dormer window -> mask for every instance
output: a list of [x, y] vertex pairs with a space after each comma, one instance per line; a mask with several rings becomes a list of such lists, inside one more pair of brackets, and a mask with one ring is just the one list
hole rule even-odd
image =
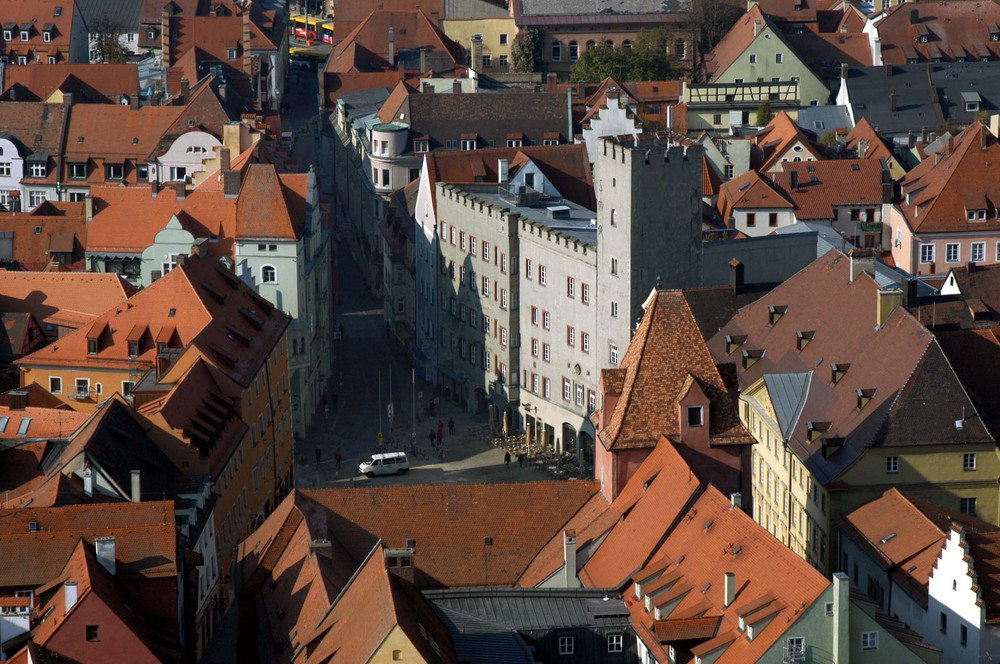
[[771, 305], [768, 307], [769, 315], [769, 324], [773, 326], [787, 311], [787, 305]]
[[815, 335], [815, 331], [806, 331], [800, 330], [796, 332], [796, 346], [799, 351], [803, 350], [814, 337]]
[[99, 343], [97, 338], [88, 338], [88, 354], [97, 354], [99, 349]]
[[690, 427], [699, 427], [704, 426], [704, 406], [699, 405], [697, 406], [687, 406], [686, 412], [687, 414], [687, 425]]
[[764, 350], [744, 350], [742, 353], [742, 362], [744, 370], [752, 367], [758, 360], [764, 356]]
[[991, 32], [990, 35], [990, 41], [1000, 41], [1000, 32]]
[[43, 40], [46, 44], [47, 43], [51, 42], [52, 33], [47, 30], [43, 32]]
[[3, 30], [3, 38], [5, 42], [10, 42], [12, 39], [12, 31], [8, 29], [4, 29], [6, 30]]
[[745, 343], [747, 339], [747, 335], [726, 335], [726, 350], [727, 354], [731, 354], [737, 349]]
[[151, 29], [147, 31], [147, 39], [152, 40], [156, 38], [157, 37], [157, 33], [155, 29]]
[[987, 219], [987, 209], [967, 209], [967, 221], [979, 221]]
[[925, 33], [920, 35], [919, 36], [919, 42], [922, 43], [928, 43], [929, 39], [929, 35]]
[[809, 442], [813, 442], [822, 437], [831, 427], [831, 422], [827, 421], [823, 422], [813, 421], [809, 421], [807, 425], [807, 434]]
[[29, 31], [25, 30], [21, 30], [20, 33], [20, 41], [25, 42], [29, 41], [30, 34]]
[[859, 388], [857, 391], [857, 408], [860, 410], [864, 408], [872, 399], [876, 393], [876, 389], [865, 389]]
[[851, 365], [848, 363], [833, 363], [831, 366], [831, 382], [835, 385], [845, 376]]
[[139, 340], [129, 340], [128, 343], [128, 353], [130, 357], [137, 357], [139, 353]]
[[414, 153], [424, 153], [429, 151], [429, 140], [425, 139], [419, 140], [414, 140]]

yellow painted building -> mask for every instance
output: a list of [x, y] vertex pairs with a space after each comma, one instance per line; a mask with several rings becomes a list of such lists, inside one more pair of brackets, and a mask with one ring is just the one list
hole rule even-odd
[[[462, 46], [469, 55], [471, 67], [490, 73], [501, 73], [510, 71], [511, 50], [517, 29], [512, 16], [468, 19], [450, 19], [441, 21], [441, 28], [447, 36]], [[478, 67], [475, 60], [481, 57], [482, 65]]]

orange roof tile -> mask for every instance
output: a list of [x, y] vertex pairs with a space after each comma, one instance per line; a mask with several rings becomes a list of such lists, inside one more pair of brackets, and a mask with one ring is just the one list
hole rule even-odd
[[889, 159], [894, 158], [891, 148], [886, 143], [878, 134], [870, 123], [865, 117], [861, 117], [847, 135], [845, 141], [845, 148], [849, 150], [858, 150], [858, 158], [869, 159]]
[[74, 328], [80, 327], [94, 320], [97, 316], [126, 301], [128, 297], [136, 292], [136, 288], [116, 274], [109, 273], [55, 272], [26, 272], [0, 271], [0, 310], [7, 312], [22, 312], [32, 314], [38, 321]]
[[732, 228], [733, 214], [736, 210], [781, 209], [795, 208], [793, 204], [782, 192], [778, 191], [770, 181], [756, 171], [752, 170], [724, 183], [720, 187], [719, 198], [716, 205], [723, 223]]
[[85, 423], [90, 414], [62, 409], [33, 407], [19, 408], [12, 408], [5, 406], [0, 406], [0, 439], [23, 438], [27, 437], [36, 438], [61, 438], [70, 436]]
[[126, 159], [144, 159], [151, 155], [166, 132], [185, 110], [185, 106], [145, 106], [137, 110], [121, 105], [107, 105], [81, 104], [73, 108], [66, 131], [65, 158], [69, 161], [81, 161], [97, 156], [104, 157], [108, 163], [122, 162]]
[[17, 86], [16, 96], [22, 101], [43, 101], [58, 89], [72, 92], [74, 103], [89, 101], [102, 101], [118, 103], [118, 97], [124, 94], [131, 96], [137, 94], [139, 84], [137, 64], [78, 64], [63, 63], [40, 67], [7, 67], [4, 72], [2, 98], [11, 101], [12, 89]]
[[[450, 587], [476, 585], [510, 586], [514, 584], [534, 557], [559, 529], [564, 526], [599, 489], [594, 481], [547, 482], [500, 484], [401, 485], [305, 490], [299, 492], [312, 506], [304, 502], [302, 509], [309, 515], [315, 508], [326, 514], [331, 538], [341, 541], [356, 560], [362, 559], [377, 538], [389, 547], [404, 547], [409, 539], [415, 539], [417, 584], [422, 587]], [[359, 528], [369, 533], [371, 537], [358, 537]], [[538, 504], [546, 504], [546, 510], [538, 511]], [[487, 536], [493, 539], [491, 544], [484, 543]]]
[[813, 134], [799, 127], [784, 110], [778, 112], [768, 125], [759, 131], [753, 138], [756, 147], [759, 151], [759, 155], [754, 155], [754, 161], [759, 162], [756, 168], [762, 171], [781, 170], [784, 162], [792, 160], [788, 156], [788, 151], [793, 150], [795, 145], [801, 145], [806, 154], [796, 153], [800, 158], [810, 155], [816, 160], [825, 159], [825, 153], [822, 147], [815, 143]]
[[[16, 63], [18, 54], [28, 56], [30, 65], [41, 64], [47, 67], [48, 57], [57, 56], [57, 64], [71, 58], [71, 48], [79, 37], [79, 32], [73, 29], [76, 24], [73, 17], [79, 15], [72, 0], [0, 0], [0, 13], [3, 23], [16, 23], [15, 39], [4, 44], [5, 53]], [[23, 24], [31, 24], [28, 41], [20, 41], [18, 33]], [[50, 33], [50, 40], [45, 42], [44, 35], [45, 28], [50, 25], [54, 28]]]
[[[881, 163], [874, 159], [841, 159], [814, 162], [788, 162], [783, 165], [783, 171], [774, 174], [773, 181], [794, 205], [796, 221], [821, 220], [836, 220], [838, 206], [867, 206], [871, 208], [882, 204]], [[797, 185], [792, 187], [792, 177]]]
[[[885, 64], [906, 64], [908, 60], [907, 51], [911, 53], [921, 62], [931, 62], [936, 56], [947, 62], [959, 57], [966, 57], [966, 50], [977, 55], [981, 52], [992, 60], [1000, 59], [1000, 43], [991, 40], [991, 27], [1000, 24], [1000, 4], [993, 2], [980, 2], [970, 11], [971, 7], [963, 2], [955, 2], [944, 0], [921, 0], [920, 5], [909, 6], [902, 4], [892, 6], [877, 23], [877, 33], [881, 46], [882, 59]], [[910, 10], [917, 11], [917, 22], [913, 24]], [[927, 34], [927, 42], [922, 42], [919, 38], [921, 34]]]
[[720, 42], [705, 56], [705, 69], [709, 77], [709, 82], [715, 82], [714, 77], [725, 72], [750, 46], [756, 38], [755, 29], [759, 32], [767, 28], [780, 39], [780, 32], [774, 29], [768, 17], [764, 14], [756, 2], [730, 29]]

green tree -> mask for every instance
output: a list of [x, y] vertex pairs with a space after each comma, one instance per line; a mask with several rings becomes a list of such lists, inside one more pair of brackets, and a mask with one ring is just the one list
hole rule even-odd
[[772, 120], [775, 115], [769, 101], [765, 99], [761, 101], [757, 109], [756, 116], [757, 114], [757, 125], [762, 126], [766, 125]]
[[90, 30], [90, 36], [100, 63], [119, 64], [127, 63], [130, 55], [129, 51], [122, 43], [126, 30], [122, 23], [117, 18], [110, 15], [106, 14], [96, 19]]
[[616, 47], [602, 44], [587, 48], [573, 66], [570, 73], [570, 81], [597, 82], [611, 76], [620, 81], [655, 80], [663, 80], [675, 78], [679, 70], [678, 62], [670, 47], [673, 42], [673, 34], [664, 28], [641, 32], [632, 48]]
[[536, 28], [526, 28], [517, 33], [513, 41], [511, 49], [511, 71], [518, 73], [530, 73], [536, 71], [536, 64], [541, 58], [541, 34]]

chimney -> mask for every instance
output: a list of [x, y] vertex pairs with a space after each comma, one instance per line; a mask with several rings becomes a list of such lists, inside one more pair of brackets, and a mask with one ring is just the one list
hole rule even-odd
[[976, 271], [977, 267], [976, 263], [972, 261], [968, 261], [967, 264], [966, 268], [967, 270], [967, 274], [972, 274]]
[[63, 586], [64, 590], [65, 604], [64, 614], [69, 612], [74, 607], [78, 600], [78, 585], [76, 581], [66, 581]]
[[557, 77], [558, 76], [554, 73], [551, 72], [546, 74], [546, 87], [548, 91], [554, 92], [556, 91]]
[[462, 84], [460, 79], [453, 80], [452, 89], [453, 94], [458, 94], [462, 93]]
[[912, 8], [910, 11], [910, 24], [916, 24], [920, 22], [919, 14], [919, 8]]
[[415, 554], [415, 540], [410, 539], [406, 542], [414, 546], [395, 548], [384, 548], [384, 562], [387, 571], [411, 583], [415, 583], [415, 568], [414, 564]]
[[222, 147], [219, 152], [220, 164], [220, 171], [224, 173], [230, 169], [231, 163], [231, 155], [230, 151], [228, 147]]
[[731, 502], [730, 509], [738, 508], [741, 509], [742, 507], [742, 494], [738, 492], [731, 493]]
[[92, 221], [94, 213], [94, 207], [93, 196], [89, 193], [84, 197], [85, 207], [85, 217], [88, 222]]
[[852, 283], [859, 277], [861, 273], [866, 272], [873, 277], [875, 273], [875, 256], [872, 249], [867, 249], [855, 248], [850, 251], [850, 279]]
[[154, 179], [150, 181], [151, 193], [151, 197], [156, 198], [158, 195], [160, 185], [159, 181]]
[[131, 472], [131, 502], [137, 503], [141, 502], [141, 470], [132, 469]]
[[736, 590], [736, 577], [734, 572], [725, 572], [724, 577], [724, 608], [727, 608], [731, 605], [735, 598]]
[[730, 269], [730, 285], [735, 295], [741, 295], [745, 293], [745, 283], [744, 279], [745, 267], [743, 263], [737, 258], [733, 258], [729, 263]]
[[242, 33], [241, 37], [242, 59], [242, 68], [244, 73], [248, 75], [252, 74], [251, 44], [250, 11], [244, 11], [242, 15]]
[[901, 289], [886, 290], [880, 289], [877, 294], [876, 307], [876, 324], [880, 327], [886, 322], [896, 307], [901, 306], [904, 302], [904, 291]]
[[110, 574], [116, 575], [116, 557], [115, 536], [106, 536], [104, 537], [95, 537], [94, 541], [97, 560]]
[[179, 95], [181, 104], [187, 104], [190, 100], [190, 82], [186, 77], [182, 77], [180, 81], [180, 91]]
[[234, 198], [238, 197], [241, 187], [241, 172], [237, 170], [228, 170], [223, 172], [223, 182], [224, 196], [227, 198]]
[[917, 280], [914, 278], [908, 278], [903, 280], [904, 300], [904, 304], [908, 309], [916, 306], [917, 302]]
[[22, 410], [28, 406], [28, 395], [27, 391], [21, 390], [16, 390], [8, 392], [8, 406], [10, 410]]
[[894, 194], [894, 185], [891, 174], [887, 166], [883, 163], [881, 171], [882, 197], [882, 204], [889, 204], [893, 202]]
[[579, 80], [577, 83], [577, 96], [583, 99], [586, 95], [586, 80]]
[[754, 37], [758, 36], [759, 33], [761, 28], [761, 23], [760, 19], [755, 19], [754, 22], [754, 32], [753, 30]]
[[84, 492], [87, 497], [93, 497], [93, 472], [89, 465], [84, 470]]
[[426, 81], [422, 83], [421, 90], [422, 94], [430, 94], [434, 93], [434, 87], [432, 83]]
[[388, 45], [387, 60], [390, 67], [395, 67], [395, 40], [394, 36], [395, 32], [393, 27], [391, 25], [388, 30]]
[[893, 75], [893, 66], [890, 64], [888, 64], [884, 66], [884, 72], [886, 77], [892, 77]]
[[483, 40], [474, 36], [471, 40], [470, 59], [471, 66], [474, 70], [479, 71], [483, 68]]
[[507, 159], [498, 159], [498, 183], [502, 184], [508, 182], [509, 172], [509, 163]]
[[190, 256], [199, 257], [203, 256], [206, 249], [205, 245], [208, 239], [203, 237], [195, 240], [191, 246], [190, 251]]
[[832, 661], [838, 662], [847, 661], [850, 654], [849, 605], [849, 580], [847, 574], [841, 572], [833, 573], [833, 644]]
[[574, 529], [568, 529], [563, 532], [564, 556], [563, 579], [563, 587], [568, 588], [577, 588], [581, 586], [577, 575], [577, 565], [576, 534]]
[[1000, 113], [994, 113], [989, 115], [988, 124], [990, 132], [996, 137], [1000, 136]]
[[674, 105], [668, 105], [667, 108], [666, 127], [668, 130], [672, 130], [674, 121]]
[[848, 77], [848, 65], [845, 63], [841, 64], [840, 71], [840, 77], [842, 81], [846, 81]]
[[988, 130], [985, 125], [981, 125], [979, 130], [980, 138], [980, 147], [981, 151], [986, 151], [988, 147]]
[[889, 98], [890, 112], [895, 114], [897, 111], [897, 98], [895, 89], [890, 90]]
[[951, 155], [954, 151], [954, 137], [949, 134], [947, 145], [947, 151], [946, 155]]
[[162, 65], [164, 70], [174, 64], [170, 56], [170, 37], [171, 33], [170, 26], [170, 15], [165, 7], [161, 12], [160, 35], [160, 50], [162, 61]]
[[68, 92], [63, 94], [63, 103], [65, 107], [71, 107], [73, 104], [73, 96], [71, 92]]
[[422, 73], [427, 72], [426, 53], [426, 48], [419, 48], [419, 71]]
[[175, 191], [176, 200], [180, 201], [185, 199], [186, 195], [186, 186], [185, 181], [181, 180], [173, 182], [173, 187]]
[[789, 171], [790, 181], [790, 187], [793, 191], [797, 190], [798, 186], [798, 174], [796, 169], [790, 167]]
[[315, 539], [310, 542], [310, 552], [329, 560], [332, 558], [332, 545], [330, 539]]
[[129, 101], [131, 110], [139, 110], [140, 106], [140, 92], [137, 90], [131, 94]]

